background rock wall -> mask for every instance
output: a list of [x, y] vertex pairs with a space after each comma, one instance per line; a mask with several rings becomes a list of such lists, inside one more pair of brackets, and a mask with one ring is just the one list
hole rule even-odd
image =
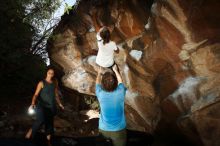
[[97, 55], [96, 32], [102, 25], [107, 25], [110, 29], [112, 33], [112, 40], [116, 41], [120, 51], [116, 56], [116, 63], [118, 64], [128, 90], [126, 96], [126, 112], [128, 128], [152, 133], [171, 124], [175, 125], [180, 131], [188, 136], [193, 141], [198, 144], [202, 143], [207, 146], [220, 144], [220, 140], [214, 139], [220, 135], [219, 99], [220, 77], [220, 26], [220, 2], [217, 0], [187, 0], [183, 1], [179, 0], [146, 0], [79, 0], [69, 15], [65, 14], [48, 43], [48, 51], [53, 64], [63, 73], [62, 80], [64, 86], [84, 94], [94, 95], [96, 73], [97, 67], [95, 63], [96, 53]]

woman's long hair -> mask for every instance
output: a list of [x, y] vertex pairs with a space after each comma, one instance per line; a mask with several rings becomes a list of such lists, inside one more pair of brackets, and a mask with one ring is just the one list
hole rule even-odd
[[103, 44], [109, 43], [110, 39], [110, 32], [108, 28], [106, 27], [104, 27], [100, 33], [100, 37], [102, 38], [103, 42]]
[[47, 76], [47, 74], [49, 70], [53, 70], [54, 72], [54, 77], [53, 75], [52, 80], [55, 84], [57, 81], [57, 79], [55, 75], [55, 70], [52, 66], [48, 66], [45, 71], [44, 76], [44, 80]]

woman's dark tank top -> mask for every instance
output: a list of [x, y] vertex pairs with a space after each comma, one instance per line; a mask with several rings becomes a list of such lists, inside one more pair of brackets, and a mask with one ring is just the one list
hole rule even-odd
[[43, 80], [43, 87], [40, 92], [39, 103], [42, 107], [44, 107], [54, 109], [56, 105], [55, 102], [55, 84], [53, 83], [49, 83], [45, 80]]

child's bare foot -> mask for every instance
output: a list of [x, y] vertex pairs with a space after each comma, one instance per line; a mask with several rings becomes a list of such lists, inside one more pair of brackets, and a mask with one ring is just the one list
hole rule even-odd
[[51, 135], [49, 135], [51, 134], [47, 135], [47, 146], [52, 146], [51, 141]]
[[29, 129], [26, 135], [25, 134], [25, 139], [30, 139], [32, 134], [32, 129]]

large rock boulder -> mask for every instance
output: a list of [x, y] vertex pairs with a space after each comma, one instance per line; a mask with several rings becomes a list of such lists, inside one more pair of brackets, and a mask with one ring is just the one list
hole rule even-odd
[[[94, 95], [95, 87], [95, 80], [97, 72], [97, 66], [95, 62], [97, 51], [96, 37], [96, 32], [100, 26], [107, 25], [110, 29], [112, 33], [112, 40], [116, 41], [121, 52], [115, 56], [124, 80], [128, 90], [126, 96], [126, 112], [128, 128], [151, 133], [155, 131], [159, 121], [162, 119], [166, 122], [177, 124], [182, 131], [192, 139], [200, 141], [207, 146], [220, 144], [218, 140], [213, 140], [219, 136], [220, 128], [219, 124], [218, 109], [220, 78], [220, 14], [220, 2], [216, 0], [205, 1], [193, 0], [182, 1], [178, 0], [159, 0], [155, 1], [149, 0], [79, 0], [69, 14], [65, 14], [48, 42], [48, 50], [51, 61], [58, 69], [63, 71], [64, 75], [62, 78], [63, 85], [84, 94]], [[208, 134], [213, 130], [212, 137]]]

